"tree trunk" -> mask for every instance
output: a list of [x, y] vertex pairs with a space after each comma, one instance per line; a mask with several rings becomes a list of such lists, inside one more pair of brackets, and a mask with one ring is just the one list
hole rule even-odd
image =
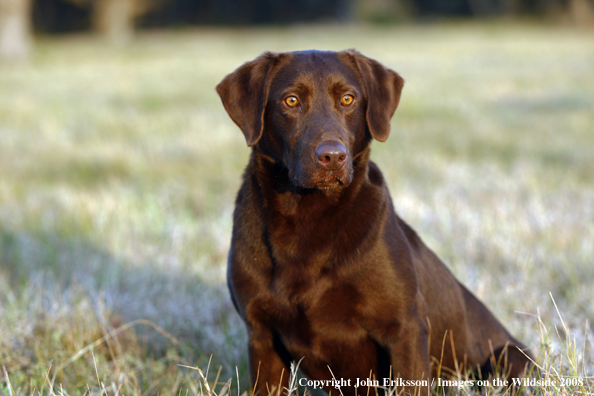
[[569, 15], [572, 22], [579, 25], [590, 25], [594, 20], [594, 8], [592, 2], [588, 0], [571, 0], [569, 4]]
[[30, 50], [31, 42], [31, 0], [0, 0], [0, 59], [14, 60], [21, 60], [27, 57]]
[[97, 0], [94, 2], [93, 19], [95, 30], [110, 40], [117, 43], [129, 41], [132, 37], [134, 32], [134, 13], [135, 0]]

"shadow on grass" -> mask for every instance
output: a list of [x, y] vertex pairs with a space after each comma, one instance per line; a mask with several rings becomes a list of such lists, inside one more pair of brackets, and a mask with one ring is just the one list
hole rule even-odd
[[[181, 266], [160, 267], [153, 261], [140, 264], [128, 262], [83, 236], [60, 236], [58, 232], [54, 233], [34, 230], [16, 230], [0, 225], [0, 311], [6, 319], [4, 333], [0, 335], [0, 360], [5, 360], [10, 378], [16, 378], [20, 375], [43, 378], [40, 368], [56, 367], [112, 330], [132, 321], [143, 319], [152, 322], [163, 329], [178, 341], [175, 345], [151, 326], [139, 325], [128, 331], [126, 345], [119, 353], [134, 355], [136, 359], [151, 361], [169, 360], [174, 370], [178, 364], [203, 366], [213, 354], [213, 368], [223, 367], [225, 378], [234, 377], [236, 364], [244, 382], [248, 380], [245, 352], [245, 329], [233, 308], [225, 285], [200, 278]], [[103, 354], [108, 362], [115, 352], [111, 349]], [[173, 350], [175, 356], [168, 360]]]

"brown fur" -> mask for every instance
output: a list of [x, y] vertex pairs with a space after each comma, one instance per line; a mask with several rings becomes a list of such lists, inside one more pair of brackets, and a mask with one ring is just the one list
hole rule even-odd
[[[515, 350], [506, 354], [510, 376], [520, 376], [528, 361], [517, 349], [524, 347], [511, 336], [483, 304], [458, 282], [448, 269], [395, 212], [386, 184], [378, 167], [369, 160], [371, 140], [386, 141], [390, 131], [390, 120], [398, 105], [404, 81], [397, 73], [353, 50], [339, 52], [310, 51], [274, 54], [268, 53], [240, 67], [216, 87], [228, 114], [241, 129], [252, 152], [236, 202], [231, 249], [229, 254], [228, 283], [233, 301], [247, 328], [249, 339], [249, 358], [252, 378], [261, 394], [280, 384], [286, 387], [288, 365], [303, 358], [300, 368], [310, 379], [367, 379], [371, 371], [376, 378], [391, 377], [416, 380], [435, 378], [439, 360], [442, 374], [457, 369], [492, 368], [490, 357], [493, 351]], [[329, 144], [343, 152], [344, 163], [332, 162], [332, 167], [323, 165], [317, 153]], [[284, 100], [293, 95], [300, 101], [298, 106], [290, 108]], [[354, 102], [347, 107], [340, 102], [346, 94], [354, 96]], [[343, 387], [344, 394], [354, 395], [354, 387]]]

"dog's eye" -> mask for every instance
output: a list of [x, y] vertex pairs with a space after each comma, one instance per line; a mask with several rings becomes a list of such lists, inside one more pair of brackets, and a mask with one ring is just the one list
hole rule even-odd
[[355, 98], [351, 95], [347, 95], [349, 94], [342, 96], [341, 104], [344, 106], [349, 106], [353, 103], [354, 99]]
[[285, 103], [290, 107], [296, 107], [298, 104], [299, 106], [299, 100], [294, 96], [290, 96], [285, 99]]

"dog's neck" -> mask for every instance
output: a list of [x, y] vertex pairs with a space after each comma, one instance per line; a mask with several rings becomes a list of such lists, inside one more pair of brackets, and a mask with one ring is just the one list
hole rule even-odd
[[[245, 175], [258, 216], [266, 221], [266, 237], [276, 263], [317, 266], [321, 268], [329, 263], [341, 262], [335, 252], [332, 261], [328, 255], [330, 251], [341, 252], [341, 257], [345, 257], [357, 250], [361, 244], [378, 239], [373, 234], [378, 228], [374, 225], [384, 221], [390, 204], [389, 197], [383, 190], [383, 179], [377, 167], [369, 160], [369, 148], [354, 158], [353, 180], [348, 186], [332, 190], [321, 190], [297, 188], [291, 184], [287, 170], [254, 150]], [[366, 207], [366, 211], [361, 211], [360, 207]]]

